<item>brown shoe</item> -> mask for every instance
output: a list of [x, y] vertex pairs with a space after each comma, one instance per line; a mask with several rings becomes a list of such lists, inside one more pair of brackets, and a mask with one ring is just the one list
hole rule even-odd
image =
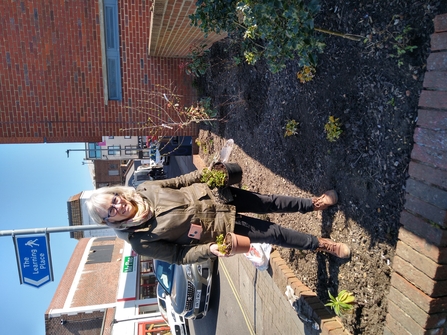
[[319, 242], [319, 247], [315, 251], [326, 252], [340, 258], [347, 259], [345, 258], [350, 258], [351, 253], [349, 248], [346, 244], [342, 243], [337, 243], [329, 239], [323, 238], [318, 238]]
[[322, 210], [326, 209], [330, 206], [335, 205], [338, 201], [338, 196], [335, 190], [329, 190], [319, 197], [317, 198], [312, 198], [312, 202], [313, 204], [314, 210]]

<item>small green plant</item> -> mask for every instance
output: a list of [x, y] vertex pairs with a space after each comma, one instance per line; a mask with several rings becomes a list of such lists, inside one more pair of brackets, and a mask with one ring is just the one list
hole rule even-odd
[[205, 74], [209, 66], [207, 55], [211, 50], [205, 48], [208, 46], [205, 44], [201, 44], [203, 45], [193, 47], [191, 50], [190, 59], [186, 65], [185, 68], [186, 73], [194, 77], [199, 77]]
[[227, 175], [225, 171], [209, 169], [205, 167], [202, 171], [201, 182], [205, 183], [212, 189], [217, 187], [217, 188], [225, 186], [227, 178]]
[[297, 77], [302, 84], [303, 82], [303, 84], [310, 81], [314, 78], [316, 70], [315, 67], [311, 66], [305, 66], [297, 73]]
[[211, 148], [213, 144], [213, 139], [208, 139], [202, 142], [199, 138], [196, 138], [195, 142], [199, 148], [203, 151], [203, 153], [207, 154]]
[[332, 114], [329, 118], [328, 122], [326, 123], [324, 127], [325, 131], [327, 134], [327, 139], [331, 142], [335, 142], [340, 136], [342, 134], [341, 123], [339, 120], [339, 118], [335, 118]]
[[233, 63], [234, 61], [235, 65], [240, 65], [242, 62], [241, 58], [236, 56], [233, 57]]
[[229, 246], [225, 241], [225, 236], [222, 234], [221, 234], [216, 237], [216, 243], [218, 246], [218, 251], [223, 254], [228, 254], [230, 251]]
[[292, 136], [297, 134], [298, 127], [299, 123], [295, 120], [293, 119], [288, 121], [285, 127], [285, 130], [284, 137], [287, 137]]
[[409, 52], [413, 52], [417, 47], [409, 44], [410, 42], [410, 33], [413, 29], [409, 26], [407, 24], [402, 30], [402, 31], [395, 36], [393, 35], [392, 39], [392, 43], [393, 47], [396, 51], [396, 55], [390, 55], [390, 57], [397, 58], [397, 62], [398, 66], [399, 67], [403, 65], [403, 61], [401, 58], [403, 55]]
[[354, 308], [355, 299], [354, 294], [345, 290], [342, 290], [342, 292], [341, 290], [335, 298], [328, 290], [329, 297], [329, 301], [324, 305], [333, 309], [333, 310], [337, 316], [341, 316], [349, 312]]
[[199, 148], [201, 148], [204, 153], [207, 154], [208, 152], [208, 148], [205, 142], [200, 141], [197, 137], [195, 141], [195, 142]]
[[[374, 47], [378, 51], [381, 49], [390, 50], [388, 57], [392, 58], [396, 58], [398, 67], [403, 66], [403, 60], [402, 56], [407, 53], [412, 52], [418, 47], [410, 44], [415, 36], [412, 33], [413, 29], [409, 25], [403, 26], [404, 19], [403, 15], [393, 15], [389, 23], [383, 29], [376, 31], [372, 34], [368, 35], [363, 41], [367, 45], [366, 49], [372, 48], [370, 52], [374, 52]], [[391, 51], [395, 49], [395, 53]]]

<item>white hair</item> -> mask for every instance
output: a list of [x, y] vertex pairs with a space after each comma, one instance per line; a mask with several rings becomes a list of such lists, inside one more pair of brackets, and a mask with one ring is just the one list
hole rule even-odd
[[[117, 185], [118, 186], [104, 187], [94, 190], [86, 203], [87, 208], [92, 220], [99, 224], [106, 224], [111, 227], [117, 229], [124, 229], [129, 227], [138, 226], [147, 221], [150, 213], [150, 208], [148, 203], [138, 194], [134, 188], [130, 187]], [[107, 221], [106, 219], [99, 214], [100, 210], [104, 211], [104, 208], [110, 205], [110, 200], [108, 196], [115, 194], [132, 203], [137, 209], [137, 213], [131, 218], [127, 220], [112, 222]]]

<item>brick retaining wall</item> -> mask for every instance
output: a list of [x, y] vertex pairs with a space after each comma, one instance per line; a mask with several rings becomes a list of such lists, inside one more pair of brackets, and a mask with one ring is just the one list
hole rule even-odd
[[414, 135], [414, 143], [406, 188], [406, 202], [400, 220], [401, 226], [393, 264], [393, 270], [388, 301], [388, 312], [383, 333], [399, 335], [406, 334], [447, 334], [447, 163], [447, 13], [436, 17], [434, 21], [435, 32], [431, 37], [431, 53], [427, 61], [427, 69], [419, 102], [418, 120]]

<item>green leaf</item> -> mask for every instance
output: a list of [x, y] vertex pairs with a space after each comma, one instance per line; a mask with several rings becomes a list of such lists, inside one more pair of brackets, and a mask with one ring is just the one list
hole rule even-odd
[[351, 295], [349, 295], [349, 296], [345, 298], [344, 302], [349, 304], [350, 303], [355, 301], [355, 297]]
[[352, 308], [352, 305], [347, 304], [342, 302], [339, 302], [339, 306], [344, 309], [348, 309]]
[[336, 315], [339, 316], [340, 316], [341, 312], [340, 314], [340, 309], [338, 305], [335, 305], [333, 309]]

